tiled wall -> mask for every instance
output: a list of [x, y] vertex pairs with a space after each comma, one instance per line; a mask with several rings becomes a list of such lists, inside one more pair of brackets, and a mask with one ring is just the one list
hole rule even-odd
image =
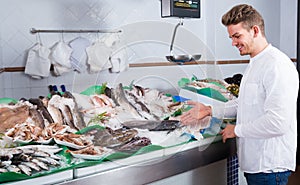
[[[34, 45], [39, 37], [44, 45], [50, 48], [63, 37], [66, 42], [80, 36], [87, 38], [92, 41], [103, 38], [105, 34], [78, 34], [72, 33], [64, 34], [50, 33], [30, 34], [30, 28], [43, 29], [126, 29], [120, 36], [121, 42], [127, 50], [129, 63], [166, 61], [165, 56], [170, 54], [169, 49], [173, 29], [178, 22], [176, 18], [161, 19], [160, 14], [160, 0], [25, 0], [0, 1], [0, 68], [25, 66], [28, 49]], [[111, 73], [105, 70], [91, 75], [86, 70], [81, 73], [75, 72], [66, 73], [59, 77], [52, 76], [39, 80], [33, 79], [22, 72], [8, 72], [0, 73], [0, 97], [9, 97], [18, 99], [22, 97], [28, 98], [48, 94], [47, 85], [58, 85], [65, 84], [68, 91], [79, 92], [92, 85], [107, 82], [112, 86], [120, 82], [128, 84], [134, 80], [144, 84], [165, 89], [171, 88], [176, 92], [177, 82], [181, 77], [195, 75], [200, 77], [204, 76], [221, 77], [231, 75], [238, 72], [243, 72], [245, 65], [240, 65], [229, 65], [214, 66], [213, 71], [205, 66], [184, 66], [132, 68], [122, 73]], [[201, 19], [184, 19], [184, 26], [178, 29], [175, 42], [175, 51], [179, 53], [184, 52], [192, 54], [201, 53], [203, 59], [215, 60], [214, 55], [228, 56], [230, 60], [238, 58], [238, 52], [230, 47], [230, 43], [226, 30], [219, 22], [221, 15], [232, 5], [242, 1], [235, 0], [223, 2], [213, 1], [201, 1]], [[274, 2], [279, 8], [280, 1], [266, 0], [262, 4], [260, 0], [249, 0], [248, 2], [263, 7], [268, 6], [267, 2]], [[279, 39], [277, 31], [271, 31], [271, 38], [275, 38], [275, 44]], [[277, 27], [280, 25], [277, 20], [272, 25]], [[162, 84], [160, 78], [168, 82]]]
[[[131, 33], [126, 32], [119, 35], [127, 49], [128, 58], [130, 63], [153, 61], [166, 61], [165, 55], [169, 55], [169, 46], [173, 29], [179, 20], [174, 18], [168, 19], [162, 19], [160, 16], [160, 0], [130, 0], [126, 1], [120, 0], [80, 0], [76, 1], [72, 0], [28, 0], [24, 1], [20, 0], [9, 1], [1, 2], [0, 13], [0, 53], [1, 67], [14, 67], [25, 66], [26, 62], [28, 49], [30, 48], [40, 39], [43, 45], [50, 48], [57, 42], [63, 38], [66, 43], [79, 36], [87, 38], [93, 42], [106, 36], [107, 34], [84, 33], [80, 34], [76, 33], [48, 33], [30, 34], [30, 28], [43, 29], [100, 29], [111, 30], [120, 29], [134, 24], [141, 25], [142, 21], [146, 23], [150, 21], [158, 22], [161, 26], [150, 27], [144, 26], [136, 26], [136, 32], [133, 25]], [[63, 74], [57, 77], [52, 76], [39, 80], [33, 79], [22, 72], [9, 72], [1, 73], [0, 79], [1, 87], [0, 97], [9, 97], [18, 99], [22, 97], [28, 98], [48, 94], [47, 86], [55, 84], [58, 85], [65, 84], [70, 91], [79, 92], [92, 85], [109, 81], [112, 87], [114, 83], [123, 82], [128, 84], [133, 80], [137, 80], [147, 74], [150, 76], [160, 76], [157, 72], [162, 70], [154, 68], [136, 68], [117, 74], [112, 74], [106, 71], [102, 71], [91, 75], [86, 69], [82, 73], [72, 72]], [[181, 35], [182, 29], [187, 31], [187, 27], [193, 25], [196, 21], [198, 25], [194, 25], [195, 30], [202, 24], [203, 20], [189, 20], [184, 23], [185, 27], [178, 30], [175, 45], [181, 42], [185, 42]], [[172, 73], [167, 74], [164, 78], [168, 78], [168, 81], [172, 81]], [[165, 24], [167, 31], [163, 30]], [[187, 45], [192, 45], [188, 41]], [[176, 83], [171, 85], [176, 87]]]

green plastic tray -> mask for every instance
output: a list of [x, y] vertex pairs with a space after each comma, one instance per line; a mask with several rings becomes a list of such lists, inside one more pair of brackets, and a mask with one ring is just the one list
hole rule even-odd
[[193, 87], [192, 87], [187, 86], [183, 88], [199, 94], [215, 99], [223, 102], [227, 102], [229, 100], [223, 96], [220, 92], [214, 89], [210, 88], [205, 88], [197, 89]]

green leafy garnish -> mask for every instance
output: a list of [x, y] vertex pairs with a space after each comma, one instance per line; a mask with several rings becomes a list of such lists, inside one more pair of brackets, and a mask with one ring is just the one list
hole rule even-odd
[[87, 125], [89, 125], [93, 123], [103, 123], [110, 118], [107, 117], [107, 112], [103, 112], [103, 113], [95, 115], [94, 117], [90, 119]]

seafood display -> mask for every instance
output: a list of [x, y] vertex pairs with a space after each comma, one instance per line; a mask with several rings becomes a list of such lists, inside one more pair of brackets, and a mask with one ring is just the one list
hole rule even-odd
[[194, 81], [188, 84], [187, 83], [187, 87], [192, 87], [197, 89], [208, 88], [213, 89], [220, 93], [228, 100], [232, 100], [234, 98], [233, 94], [229, 92], [226, 88], [227, 87], [230, 85], [225, 82], [225, 83], [222, 81], [213, 81], [205, 79], [204, 80], [200, 80]]
[[30, 145], [24, 147], [8, 148], [0, 148], [0, 173], [10, 172], [21, 173], [31, 176], [32, 174], [50, 170], [50, 168], [57, 168], [62, 165], [61, 160], [62, 160], [60, 156], [56, 155], [62, 149], [57, 146]]
[[12, 138], [13, 142], [22, 143], [28, 143], [32, 141], [35, 142], [40, 143], [44, 143], [44, 144], [48, 143], [57, 135], [61, 135], [65, 133], [70, 132], [72, 133], [76, 131], [76, 130], [70, 128], [69, 126], [56, 123], [53, 123], [43, 129], [31, 122], [23, 122], [25, 123], [20, 123], [16, 124], [13, 128], [9, 129], [5, 134], [8, 138]]
[[[126, 153], [126, 155], [133, 155], [144, 147], [153, 145], [152, 139], [156, 145], [163, 143], [167, 146], [169, 144], [173, 145], [187, 141], [189, 138], [179, 138], [186, 129], [181, 129], [184, 127], [176, 118], [176, 112], [180, 112], [184, 110], [184, 103], [174, 101], [172, 97], [162, 93], [155, 89], [144, 88], [137, 85], [132, 85], [126, 88], [120, 83], [114, 88], [105, 87], [101, 93], [85, 94], [71, 93], [66, 91], [62, 93], [53, 92], [48, 96], [28, 99], [22, 98], [17, 103], [11, 104], [0, 104], [0, 132], [5, 140], [13, 143], [13, 145], [0, 145], [6, 147], [10, 146], [15, 148], [0, 148], [0, 177], [7, 172], [18, 174], [24, 174], [31, 177], [42, 172], [50, 171], [53, 169], [62, 169], [66, 166], [70, 166], [90, 160], [97, 161], [101, 161], [111, 154], [118, 153]], [[70, 159], [62, 161], [62, 157], [68, 156]], [[164, 140], [173, 140], [168, 142]], [[60, 155], [56, 155], [59, 151]]]
[[173, 115], [177, 111], [183, 107], [183, 103], [173, 101], [172, 97], [166, 95], [162, 93], [155, 89], [143, 88], [139, 86], [133, 84], [131, 88], [124, 88], [121, 83], [115, 88], [106, 88], [105, 94], [94, 94], [89, 96], [85, 96], [76, 94], [75, 96], [77, 100], [79, 107], [79, 111], [83, 113], [84, 120], [86, 121], [87, 125], [98, 124], [109, 127], [113, 129], [118, 129], [122, 128], [124, 122], [137, 121], [160, 121]]
[[184, 88], [189, 90], [196, 91], [197, 93], [205, 95], [218, 100], [226, 102], [226, 101], [234, 99], [238, 96], [240, 83], [243, 76], [242, 74], [236, 74], [231, 77], [228, 77], [223, 80], [212, 79], [210, 78], [203, 79], [199, 79], [195, 76], [190, 80], [186, 78], [182, 78], [178, 83], [181, 88]]
[[67, 125], [71, 128], [77, 130], [84, 128], [85, 124], [81, 115], [80, 114], [75, 98], [69, 92], [65, 92], [62, 96], [55, 94], [50, 98], [46, 97], [32, 98], [28, 100], [22, 99], [16, 104], [12, 105], [8, 104], [0, 104], [0, 119], [1, 123], [0, 132], [4, 133], [9, 129], [14, 127], [16, 124], [29, 123], [34, 125], [42, 129], [53, 123], [57, 123]]
[[172, 97], [166, 95], [158, 91], [157, 89], [143, 88], [139, 86], [135, 85], [133, 85], [131, 90], [125, 89], [125, 93], [128, 100], [142, 116], [145, 120], [163, 120], [168, 117], [170, 116], [176, 111], [181, 108], [182, 108], [183, 104], [176, 102], [173, 101]]

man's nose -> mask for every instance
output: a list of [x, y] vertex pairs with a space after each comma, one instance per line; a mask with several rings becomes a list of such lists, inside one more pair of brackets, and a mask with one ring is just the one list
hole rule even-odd
[[237, 44], [236, 40], [234, 39], [232, 39], [232, 46], [236, 46]]

